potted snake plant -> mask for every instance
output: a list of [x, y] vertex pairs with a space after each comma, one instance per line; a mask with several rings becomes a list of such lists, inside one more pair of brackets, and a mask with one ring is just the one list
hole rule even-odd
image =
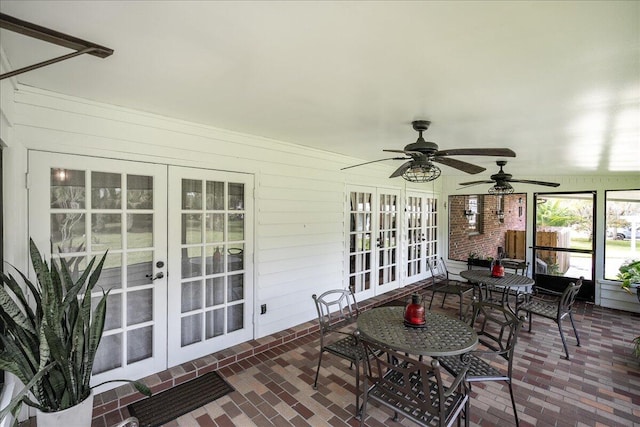
[[[634, 284], [636, 288], [636, 295], [640, 303], [640, 260], [629, 260], [621, 265], [619, 268], [618, 278], [622, 281], [621, 287], [628, 293], [632, 293], [631, 289]], [[640, 336], [638, 336], [633, 340], [634, 346], [634, 353], [637, 358], [640, 358]]]
[[[99, 279], [106, 255], [94, 266], [96, 258], [92, 259], [81, 276], [75, 282], [66, 263], [52, 260], [50, 269], [32, 239], [30, 245], [30, 256], [37, 280], [32, 282], [25, 273], [16, 270], [25, 288], [11, 275], [1, 274], [2, 284], [0, 288], [0, 318], [5, 325], [5, 333], [1, 335], [0, 368], [15, 375], [26, 386], [14, 398], [8, 406], [0, 410], [0, 421], [11, 413], [14, 417], [14, 424], [18, 424], [16, 415], [23, 403], [36, 408], [38, 427], [49, 425], [75, 425], [90, 426], [93, 403], [93, 388], [90, 384], [92, 368], [104, 328], [108, 292], [104, 292], [92, 311], [91, 294]], [[147, 396], [151, 395], [150, 389], [140, 382], [131, 381], [136, 389]], [[61, 418], [68, 415], [73, 422], [69, 424]], [[109, 382], [129, 380], [114, 380]]]

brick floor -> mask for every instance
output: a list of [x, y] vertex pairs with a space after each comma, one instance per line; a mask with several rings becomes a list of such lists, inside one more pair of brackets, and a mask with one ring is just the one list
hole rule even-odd
[[[534, 317], [532, 334], [523, 329], [518, 342], [514, 367], [514, 387], [521, 426], [579, 426], [640, 426], [640, 361], [632, 355], [632, 339], [640, 333], [640, 315], [626, 312], [602, 308], [580, 302], [576, 306], [576, 320], [582, 345], [578, 348], [569, 321], [564, 324], [571, 360], [564, 359], [564, 351], [555, 323]], [[218, 371], [237, 390], [166, 424], [166, 427], [220, 426], [359, 426], [359, 421], [355, 419], [354, 375], [348, 363], [331, 355], [324, 355], [317, 391], [312, 388], [318, 356], [318, 334], [309, 323], [277, 335], [283, 341], [275, 346], [270, 338], [253, 342], [252, 347], [262, 350], [232, 364], [224, 357]], [[512, 426], [514, 422], [507, 386], [500, 383], [475, 383], [471, 393], [471, 426]], [[111, 404], [110, 400], [126, 397], [127, 393], [119, 389], [96, 396], [93, 427], [111, 426], [128, 415], [126, 408], [98, 410]], [[415, 424], [404, 418], [393, 422], [391, 411], [370, 404], [365, 422], [367, 426], [411, 426]], [[457, 316], [457, 298], [449, 297], [442, 309], [438, 295], [432, 309]], [[192, 363], [204, 372], [213, 366], [210, 357]], [[177, 378], [185, 373], [184, 367], [170, 374]], [[367, 309], [385, 300], [367, 301]], [[158, 374], [162, 379], [155, 382], [166, 384], [166, 372]]]

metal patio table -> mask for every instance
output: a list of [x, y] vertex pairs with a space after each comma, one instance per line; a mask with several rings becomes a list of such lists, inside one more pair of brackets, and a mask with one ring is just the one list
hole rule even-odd
[[[502, 304], [508, 307], [512, 312], [516, 312], [520, 295], [531, 291], [531, 287], [536, 283], [533, 279], [526, 276], [509, 273], [505, 273], [501, 278], [492, 277], [490, 269], [480, 269], [478, 270], [464, 270], [459, 273], [460, 276], [472, 283], [487, 287], [490, 290], [498, 290], [501, 294]], [[509, 303], [508, 297], [510, 293], [514, 293], [516, 297], [516, 308], [512, 309]]]
[[425, 314], [426, 322], [424, 327], [404, 326], [404, 307], [390, 306], [376, 308], [363, 312], [358, 316], [357, 325], [360, 334], [369, 340], [374, 341], [398, 351], [414, 355], [436, 357], [464, 354], [478, 347], [478, 337], [475, 331], [468, 325], [459, 319], [443, 314], [427, 310]]

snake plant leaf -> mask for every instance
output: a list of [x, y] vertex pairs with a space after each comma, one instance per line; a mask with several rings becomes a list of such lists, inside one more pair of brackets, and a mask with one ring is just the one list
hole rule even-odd
[[85, 367], [85, 372], [83, 382], [89, 382], [96, 353], [103, 333], [106, 315], [106, 307], [108, 295], [108, 292], [103, 292], [103, 295], [94, 311], [94, 318], [89, 328], [89, 338], [84, 357], [83, 363]]
[[[17, 300], [18, 304], [27, 311], [31, 311], [26, 296], [25, 296], [21, 286], [17, 282], [12, 275], [6, 275], [0, 271], [0, 278], [2, 281], [9, 289], [14, 295]], [[34, 318], [31, 315], [26, 317], [30, 320]]]
[[[44, 368], [37, 372], [31, 379], [31, 380], [25, 383], [26, 384], [23, 390], [19, 393], [11, 400], [7, 406], [0, 411], [0, 420], [2, 420], [10, 413], [15, 417], [20, 408], [21, 403], [25, 400], [29, 400], [30, 399], [25, 399], [29, 391], [42, 377], [48, 373], [50, 369], [54, 366], [54, 363], [48, 365]], [[35, 404], [31, 406], [40, 407], [37, 403], [31, 402]]]
[[12, 318], [15, 323], [20, 327], [30, 332], [35, 334], [36, 332], [34, 328], [33, 323], [29, 321], [29, 319], [18, 306], [15, 301], [7, 291], [3, 288], [5, 287], [0, 287], [0, 307], [8, 316]]

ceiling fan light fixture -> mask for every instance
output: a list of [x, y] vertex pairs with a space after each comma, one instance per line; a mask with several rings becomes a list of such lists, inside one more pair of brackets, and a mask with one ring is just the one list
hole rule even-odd
[[438, 178], [441, 174], [441, 170], [436, 166], [432, 164], [414, 164], [405, 171], [402, 176], [406, 180], [412, 182], [418, 183], [422, 183], [432, 181]]
[[488, 193], [494, 195], [505, 195], [514, 193], [514, 189], [509, 183], [505, 182], [504, 183], [496, 184], [493, 186], [489, 188]]

